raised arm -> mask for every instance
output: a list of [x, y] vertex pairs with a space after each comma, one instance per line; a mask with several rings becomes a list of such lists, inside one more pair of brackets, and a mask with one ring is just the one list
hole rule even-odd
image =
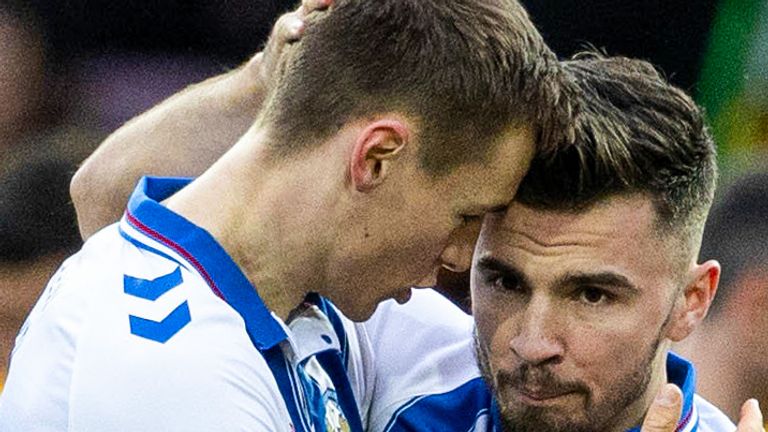
[[312, 11], [325, 9], [332, 0], [304, 0], [297, 10], [282, 16], [276, 23], [265, 49], [240, 68], [191, 86], [130, 121], [109, 136], [83, 164], [72, 179], [70, 192], [76, 209], [81, 236], [85, 239], [103, 227], [118, 220], [133, 188], [140, 177], [147, 174], [167, 176], [195, 176], [200, 174], [230, 147], [253, 123], [269, 89], [270, 81], [284, 46], [298, 39], [303, 29], [303, 18]]

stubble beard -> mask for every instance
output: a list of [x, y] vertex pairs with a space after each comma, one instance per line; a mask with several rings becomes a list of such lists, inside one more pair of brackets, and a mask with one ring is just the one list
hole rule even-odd
[[[476, 328], [474, 333], [477, 364], [486, 383], [493, 393], [500, 412], [501, 427], [503, 432], [602, 432], [611, 430], [617, 425], [613, 424], [619, 416], [623, 415], [630, 406], [645, 394], [652, 377], [652, 364], [656, 356], [661, 340], [660, 334], [642, 360], [630, 374], [625, 375], [624, 379], [611, 387], [603, 400], [595, 401], [591, 391], [585, 384], [578, 382], [566, 382], [556, 376], [546, 365], [542, 366], [524, 364], [510, 374], [500, 374], [495, 378], [490, 365], [487, 347], [481, 345]], [[569, 418], [559, 417], [546, 407], [512, 407], [504, 398], [501, 390], [496, 385], [497, 381], [502, 386], [518, 387], [522, 384], [534, 382], [541, 386], [572, 391], [583, 395], [585, 407], [579, 418]]]

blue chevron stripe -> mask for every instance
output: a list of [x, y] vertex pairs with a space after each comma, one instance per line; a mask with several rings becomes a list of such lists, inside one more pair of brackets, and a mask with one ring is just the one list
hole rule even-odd
[[158, 322], [130, 315], [129, 317], [131, 333], [137, 336], [163, 343], [167, 341], [191, 321], [191, 317], [189, 307], [187, 301], [185, 301], [166, 317], [162, 321]]
[[153, 280], [148, 280], [124, 275], [124, 292], [133, 296], [153, 301], [158, 299], [162, 295], [182, 283], [183, 281], [181, 274], [180, 268], [176, 267], [175, 271], [163, 276], [157, 278]]

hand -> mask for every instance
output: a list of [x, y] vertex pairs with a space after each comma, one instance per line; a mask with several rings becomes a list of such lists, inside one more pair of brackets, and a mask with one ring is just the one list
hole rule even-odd
[[681, 415], [683, 399], [682, 393], [678, 387], [672, 384], [666, 384], [653, 401], [647, 413], [640, 432], [675, 432]]
[[73, 178], [70, 190], [77, 213], [79, 226], [84, 239], [120, 218], [133, 188], [140, 177], [149, 174], [163, 176], [196, 176], [203, 172], [226, 151], [253, 125], [276, 74], [286, 46], [301, 38], [307, 17], [316, 11], [327, 9], [334, 0], [304, 0], [296, 11], [283, 15], [276, 24], [263, 52], [258, 54], [240, 68], [191, 86], [129, 122], [108, 137], [91, 157], [85, 161]]
[[277, 20], [264, 49], [249, 60], [243, 68], [243, 72], [256, 87], [263, 90], [268, 90], [273, 79], [278, 69], [278, 64], [286, 46], [300, 40], [306, 25], [305, 20], [307, 16], [316, 11], [322, 11], [331, 6], [333, 0], [302, 0], [302, 4], [294, 11], [284, 14]]
[[763, 417], [757, 400], [753, 399], [750, 399], [743, 404], [740, 411], [740, 418], [736, 432], [764, 432], [763, 423]]
[[[646, 416], [642, 426], [641, 432], [675, 432], [681, 413], [683, 399], [682, 394], [678, 387], [672, 384], [667, 384], [662, 389], [654, 400]], [[758, 403], [755, 399], [751, 399], [743, 403], [740, 414], [740, 420], [738, 424], [736, 432], [765, 432], [763, 428], [763, 418]]]

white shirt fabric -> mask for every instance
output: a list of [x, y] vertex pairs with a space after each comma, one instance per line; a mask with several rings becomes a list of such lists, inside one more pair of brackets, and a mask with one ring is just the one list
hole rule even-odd
[[0, 397], [0, 430], [5, 432], [52, 431], [315, 431], [359, 430], [360, 416], [366, 417], [370, 392], [366, 386], [366, 354], [367, 340], [350, 321], [341, 319], [331, 304], [317, 296], [310, 296], [303, 312], [288, 326], [268, 311], [242, 273], [210, 235], [158, 203], [185, 185], [187, 180], [145, 178], [136, 189], [123, 220], [93, 236], [78, 253], [67, 260], [50, 281], [17, 338], [4, 391]]
[[[210, 235], [158, 203], [185, 185], [189, 180], [144, 178], [135, 191], [123, 220], [93, 236], [78, 253], [66, 261], [49, 283], [18, 336], [0, 406], [0, 432], [47, 431], [319, 431], [494, 431], [494, 402], [476, 367], [473, 346], [473, 319], [433, 290], [414, 290], [411, 301], [402, 306], [393, 301], [383, 302], [368, 322], [356, 325], [342, 316], [327, 300], [311, 295], [301, 314], [286, 325], [267, 310], [254, 288]], [[679, 431], [731, 431], [735, 427], [718, 410], [693, 393], [693, 367], [671, 355], [670, 378], [684, 389], [686, 403]]]

